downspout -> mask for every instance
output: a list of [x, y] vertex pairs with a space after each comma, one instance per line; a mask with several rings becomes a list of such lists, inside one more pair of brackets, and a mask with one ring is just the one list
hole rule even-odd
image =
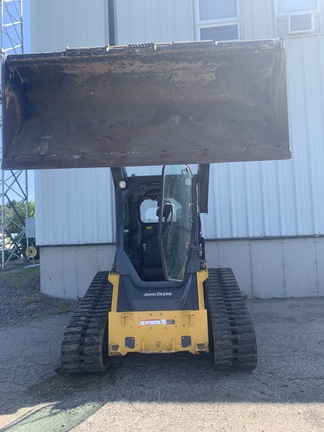
[[116, 32], [115, 13], [115, 0], [108, 0], [108, 16], [109, 36], [109, 45], [111, 46], [115, 46], [116, 44]]

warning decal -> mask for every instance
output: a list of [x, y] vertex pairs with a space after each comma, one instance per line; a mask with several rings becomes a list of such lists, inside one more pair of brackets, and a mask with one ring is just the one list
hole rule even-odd
[[175, 324], [175, 320], [173, 319], [151, 319], [149, 320], [141, 320], [140, 323], [141, 326], [150, 325], [148, 326], [159, 325], [170, 325]]

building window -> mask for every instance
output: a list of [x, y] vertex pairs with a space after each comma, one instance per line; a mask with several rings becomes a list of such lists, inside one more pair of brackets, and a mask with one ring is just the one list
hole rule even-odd
[[318, 0], [276, 0], [277, 28], [277, 36], [283, 36], [291, 34], [301, 33], [320, 32], [320, 12], [318, 2]]
[[239, 39], [239, 17], [238, 0], [196, 0], [196, 11], [197, 33], [197, 38], [201, 40], [207, 40], [226, 41]]
[[309, 11], [313, 11], [318, 9], [318, 0], [277, 0], [277, 9], [279, 14], [295, 13]]

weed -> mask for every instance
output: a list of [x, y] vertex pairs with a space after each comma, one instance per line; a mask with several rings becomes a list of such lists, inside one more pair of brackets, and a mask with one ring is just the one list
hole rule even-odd
[[6, 271], [0, 272], [0, 282], [5, 281], [9, 282], [14, 286], [21, 286], [29, 283], [30, 282], [34, 282], [36, 278], [37, 280], [39, 277], [39, 266], [34, 266], [36, 267], [31, 267], [15, 270]]

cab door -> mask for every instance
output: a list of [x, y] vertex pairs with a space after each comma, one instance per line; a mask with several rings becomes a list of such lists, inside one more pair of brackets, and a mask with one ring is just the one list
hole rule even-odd
[[158, 235], [163, 273], [166, 280], [180, 282], [184, 280], [190, 256], [193, 239], [193, 232], [195, 213], [194, 177], [190, 168], [186, 165], [168, 165], [163, 167], [162, 174], [163, 185], [159, 218], [159, 226]]

